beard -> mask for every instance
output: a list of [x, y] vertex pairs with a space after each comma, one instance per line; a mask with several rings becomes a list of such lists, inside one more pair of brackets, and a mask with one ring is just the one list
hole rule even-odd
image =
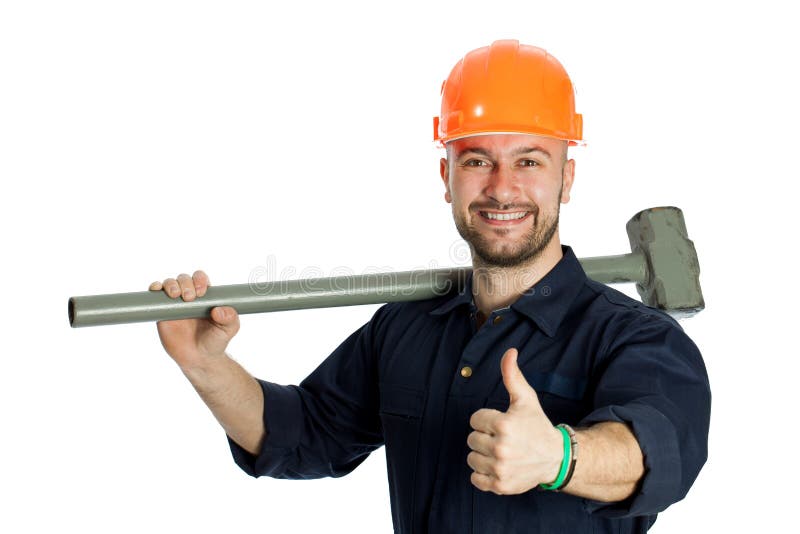
[[[555, 217], [540, 217], [541, 211], [537, 208], [519, 207], [530, 212], [534, 218], [534, 222], [521, 238], [514, 242], [498, 242], [489, 238], [479, 231], [462, 215], [454, 212], [454, 218], [457, 230], [461, 236], [469, 245], [473, 255], [473, 262], [477, 260], [487, 266], [506, 267], [515, 267], [537, 258], [552, 240], [558, 228], [560, 209], [560, 202], [556, 201]], [[503, 236], [510, 232], [506, 229], [500, 228], [492, 231], [498, 235]], [[512, 206], [497, 206], [489, 209], [510, 210]], [[561, 199], [561, 190], [557, 198]]]

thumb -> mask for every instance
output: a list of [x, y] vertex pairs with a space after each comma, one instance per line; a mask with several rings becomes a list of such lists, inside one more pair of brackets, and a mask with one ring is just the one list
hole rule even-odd
[[531, 406], [532, 405], [539, 406], [538, 399], [535, 391], [529, 384], [517, 364], [518, 352], [516, 348], [510, 348], [505, 353], [501, 361], [501, 370], [504, 384], [509, 394], [510, 399], [509, 412], [515, 407]]
[[211, 317], [212, 321], [222, 328], [231, 336], [235, 335], [239, 328], [239, 319], [237, 311], [233, 307], [227, 306], [220, 306], [212, 308], [211, 312]]

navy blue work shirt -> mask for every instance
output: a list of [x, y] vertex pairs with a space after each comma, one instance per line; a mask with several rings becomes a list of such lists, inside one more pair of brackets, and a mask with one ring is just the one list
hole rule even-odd
[[[674, 319], [586, 276], [571, 247], [562, 245], [563, 257], [554, 268], [510, 306], [493, 311], [478, 330], [470, 277], [462, 290], [428, 300], [387, 304], [378, 309], [371, 320], [351, 335], [297, 387], [260, 381], [265, 397], [264, 420], [268, 434], [258, 455], [251, 455], [229, 439], [235, 461], [248, 475], [292, 479], [342, 476], [352, 471], [375, 449], [385, 444], [393, 524], [396, 533], [644, 533], [663, 509], [685, 496], [706, 459], [710, 408], [709, 382], [700, 351]], [[501, 376], [500, 358], [511, 346], [519, 349], [518, 364], [551, 421], [581, 427], [608, 420], [630, 424], [645, 457], [645, 475], [633, 496], [619, 503], [602, 503], [562, 493], [533, 489], [518, 495], [499, 495], [473, 487], [467, 461], [471, 414], [485, 406], [505, 411], [510, 403]]]

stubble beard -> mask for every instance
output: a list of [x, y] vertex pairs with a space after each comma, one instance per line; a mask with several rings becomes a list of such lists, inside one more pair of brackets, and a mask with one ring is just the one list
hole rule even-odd
[[[457, 229], [462, 238], [469, 244], [473, 257], [473, 263], [482, 265], [507, 268], [516, 267], [536, 259], [551, 242], [558, 228], [560, 209], [560, 201], [556, 202], [555, 217], [540, 217], [542, 211], [537, 209], [533, 214], [534, 222], [524, 235], [515, 242], [498, 244], [494, 243], [467, 221], [463, 215], [454, 212], [454, 218]], [[509, 233], [505, 230], [500, 228], [494, 232]], [[559, 191], [558, 199], [562, 198]], [[501, 207], [497, 209], [509, 209]]]

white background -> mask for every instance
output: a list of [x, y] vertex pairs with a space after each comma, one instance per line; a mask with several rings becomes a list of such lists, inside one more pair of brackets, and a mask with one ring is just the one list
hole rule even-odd
[[[497, 39], [512, 38], [544, 47], [562, 61], [574, 80], [589, 146], [576, 150], [577, 172], [572, 201], [562, 208], [561, 238], [581, 257], [628, 252], [625, 222], [648, 206], [679, 205], [699, 254], [707, 310], [682, 324], [704, 354], [714, 392], [709, 460], [687, 498], [662, 513], [652, 533], [726, 531], [731, 529], [788, 531], [796, 519], [793, 496], [799, 467], [794, 450], [797, 362], [793, 246], [797, 140], [796, 21], [780, 3], [722, 3], [514, 2], [357, 3], [337, 2], [63, 2], [26, 1], [0, 3], [0, 154], [3, 305], [0, 383], [0, 532], [391, 532], [384, 452], [380, 449], [347, 478], [304, 482], [249, 478], [231, 462], [223, 432], [159, 344], [153, 323], [70, 330], [66, 316], [68, 296], [143, 290], [154, 280], [203, 267], [216, 284], [245, 283], [253, 270], [272, 266], [275, 279], [464, 264], [462, 252], [438, 175], [438, 153], [430, 141], [441, 82], [462, 54]], [[229, 350], [252, 374], [281, 383], [298, 383], [378, 306], [246, 316]]]

